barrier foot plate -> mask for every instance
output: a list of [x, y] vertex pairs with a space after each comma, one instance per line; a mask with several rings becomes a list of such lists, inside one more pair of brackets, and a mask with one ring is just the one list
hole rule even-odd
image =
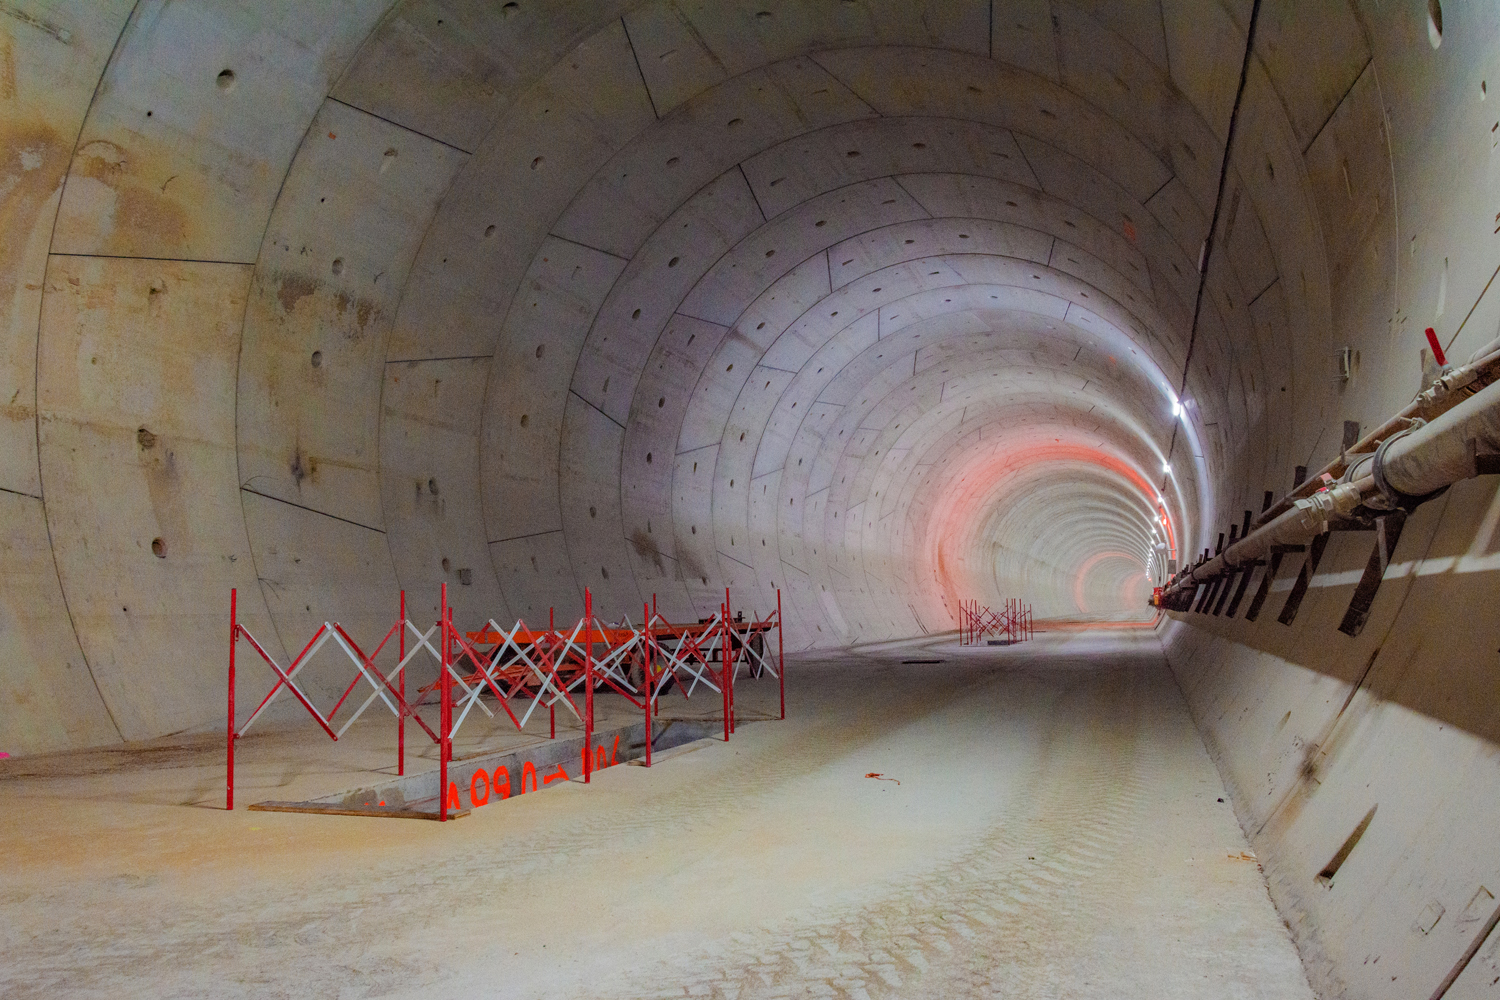
[[[420, 808], [421, 803], [408, 803], [399, 807], [363, 806], [347, 806], [342, 804], [313, 801], [265, 801], [248, 806], [249, 811], [284, 812], [346, 816], [417, 819], [435, 821], [439, 819], [435, 800], [430, 809]], [[464, 807], [459, 809], [450, 809], [448, 819], [454, 819], [470, 814], [470, 808]]]

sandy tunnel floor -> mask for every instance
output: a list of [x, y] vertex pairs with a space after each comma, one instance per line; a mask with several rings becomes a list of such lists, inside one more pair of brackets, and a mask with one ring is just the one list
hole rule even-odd
[[[0, 836], [6, 859], [0, 897], [0, 995], [10, 998], [111, 997], [608, 997], [1311, 997], [1300, 964], [1151, 631], [1043, 634], [1025, 646], [971, 650], [943, 643], [789, 663], [789, 720], [745, 723], [733, 741], [674, 756], [653, 768], [625, 767], [486, 808], [452, 824], [222, 810], [218, 747], [189, 741], [131, 754], [79, 755], [7, 762], [0, 778]], [[293, 735], [242, 752], [241, 802], [359, 785], [365, 775], [319, 767], [329, 747]], [[741, 687], [741, 717], [765, 716], [775, 702], [773, 681]]]

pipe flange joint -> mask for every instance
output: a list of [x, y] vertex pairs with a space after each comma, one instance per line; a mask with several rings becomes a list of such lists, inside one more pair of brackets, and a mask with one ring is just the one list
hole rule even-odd
[[1447, 485], [1425, 495], [1414, 495], [1403, 493], [1390, 485], [1384, 474], [1384, 463], [1385, 453], [1394, 442], [1427, 424], [1425, 420], [1413, 417], [1407, 427], [1386, 438], [1376, 449], [1371, 464], [1371, 474], [1379, 495], [1379, 500], [1369, 499], [1365, 505], [1385, 510], [1400, 509], [1409, 513], [1425, 502], [1437, 498], [1449, 489]]

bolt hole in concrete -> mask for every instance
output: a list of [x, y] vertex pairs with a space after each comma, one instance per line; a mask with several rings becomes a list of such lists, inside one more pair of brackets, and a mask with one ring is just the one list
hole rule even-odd
[[342, 258], [335, 258], [332, 263], [331, 266], [332, 273], [336, 276], [343, 274], [344, 264]]
[[166, 555], [166, 544], [163, 538], [159, 537], [153, 539], [150, 546], [152, 552], [156, 557], [165, 559]]
[[1443, 30], [1443, 13], [1439, 0], [1428, 0], [1428, 33], [1429, 41], [1433, 49], [1437, 49], [1441, 45]]
[[311, 356], [311, 365], [315, 368], [320, 368], [323, 360], [322, 352], [319, 350], [315, 350]]
[[231, 70], [226, 68], [217, 74], [216, 81], [218, 88], [225, 91], [231, 90], [235, 86], [236, 78], [235, 73]]

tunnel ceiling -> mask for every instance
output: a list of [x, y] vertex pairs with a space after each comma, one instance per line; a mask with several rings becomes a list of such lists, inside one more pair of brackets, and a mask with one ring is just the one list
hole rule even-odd
[[[6, 489], [41, 501], [22, 532], [39, 595], [25, 641], [85, 667], [50, 696], [92, 686], [104, 713], [77, 725], [135, 736], [199, 722], [218, 694], [217, 670], [194, 665], [235, 585], [247, 620], [290, 650], [333, 612], [379, 631], [401, 587], [425, 607], [445, 581], [464, 620], [576, 615], [586, 586], [606, 618], [633, 614], [654, 597], [670, 618], [709, 615], [729, 588], [734, 604], [765, 613], [781, 592], [795, 646], [837, 645], [952, 628], [957, 601], [1026, 598], [1040, 615], [1134, 615], [1167, 561], [1210, 545], [1214, 520], [1271, 481], [1324, 430], [1336, 283], [1349, 251], [1321, 203], [1344, 144], [1381, 113], [1367, 44], [1355, 13], [1339, 4], [1314, 16], [1291, 1], [1265, 4], [1198, 324], [1192, 317], [1244, 49], [1250, 4], [765, 0], [713, 3], [362, 1], [325, 5], [140, 2], [26, 20], [20, 81], [33, 89], [6, 209], [31, 236], [3, 262], [19, 290], [10, 315], [7, 378], [36, 390], [7, 413]], [[1342, 185], [1378, 186], [1380, 163], [1344, 163]], [[164, 655], [181, 684], [139, 694]]]
[[[1060, 11], [1056, 35], [1079, 68], [1106, 51], [1117, 71], [1076, 90], [989, 57], [988, 22], [950, 8], [946, 34], [918, 31], [891, 8], [817, 4], [778, 10], [649, 8], [606, 25], [569, 54], [491, 128], [442, 201], [408, 275], [387, 353], [386, 401], [430, 390], [452, 358], [492, 357], [479, 418], [477, 519], [513, 614], [535, 617], [588, 585], [603, 607], [630, 609], [653, 594], [676, 614], [709, 614], [726, 587], [763, 611], [782, 588], [810, 641], [830, 643], [949, 627], [958, 600], [1023, 595], [1052, 615], [1142, 608], [1161, 509], [1179, 532], [1204, 506], [1207, 468], [1188, 438], [1164, 475], [1196, 286], [1197, 251], [1216, 192], [1225, 118], [1212, 127], [1150, 59], [1083, 11]], [[423, 519], [418, 491], [399, 474], [383, 479], [386, 509]], [[1115, 118], [1134, 89], [1163, 116]]]

